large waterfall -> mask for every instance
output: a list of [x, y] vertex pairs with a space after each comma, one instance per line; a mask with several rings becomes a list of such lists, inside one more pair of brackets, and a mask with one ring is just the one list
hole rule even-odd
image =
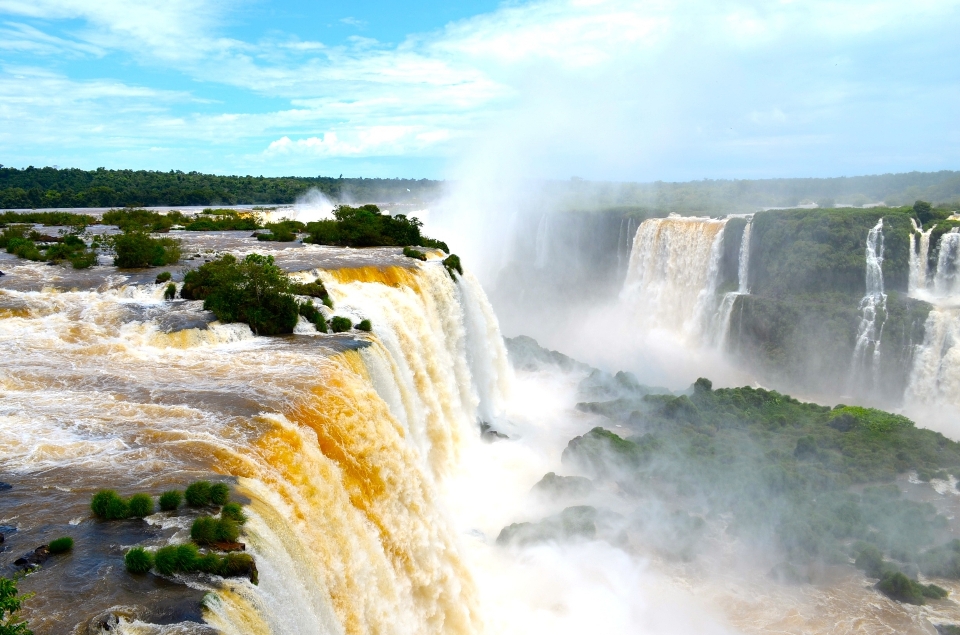
[[924, 325], [924, 341], [916, 350], [904, 401], [914, 407], [960, 406], [960, 341], [960, 235], [955, 228], [940, 237], [934, 271], [929, 271], [930, 244], [933, 227], [924, 231], [914, 223], [914, 232], [911, 238], [910, 269], [910, 296], [930, 302], [933, 306]]
[[[359, 348], [345, 336], [254, 337], [246, 326], [220, 325], [176, 330], [170, 326], [200, 318], [192, 303], [164, 303], [160, 285], [127, 285], [119, 275], [87, 290], [0, 290], [0, 397], [0, 456], [6, 473], [29, 476], [38, 487], [58, 486], [75, 496], [63, 509], [38, 511], [29, 522], [54, 524], [88, 517], [89, 494], [105, 485], [119, 489], [159, 490], [211, 472], [237, 477], [239, 492], [251, 499], [244, 539], [260, 570], [260, 586], [238, 579], [191, 582], [208, 591], [203, 616], [208, 623], [227, 634], [274, 633], [475, 633], [481, 629], [475, 584], [459, 554], [458, 539], [436, 498], [443, 482], [454, 469], [465, 446], [479, 441], [478, 419], [496, 420], [511, 376], [495, 316], [475, 279], [468, 273], [454, 281], [439, 262], [415, 263], [387, 264], [306, 270], [298, 276], [323, 278], [340, 314], [367, 317], [375, 326]], [[158, 514], [147, 521], [177, 531], [172, 540], [184, 540], [189, 528]], [[34, 627], [60, 623], [72, 616], [48, 614], [31, 620]], [[49, 267], [24, 263], [22, 275], [51, 276]], [[114, 605], [134, 603], [118, 582]], [[80, 615], [90, 598], [79, 593], [72, 604]]]
[[637, 317], [647, 329], [660, 329], [676, 333], [686, 340], [699, 345], [706, 337], [717, 309], [717, 285], [726, 219], [671, 216], [667, 218], [646, 220], [639, 226], [634, 241], [621, 298], [633, 305]]
[[748, 215], [740, 240], [737, 262], [737, 290], [719, 294], [721, 262], [727, 223], [733, 216], [722, 219], [671, 216], [667, 218], [646, 220], [639, 227], [635, 236], [621, 298], [632, 304], [636, 316], [647, 329], [662, 329], [677, 334], [688, 343], [721, 349], [725, 347], [733, 308], [739, 296], [749, 293], [749, 264], [752, 215]]

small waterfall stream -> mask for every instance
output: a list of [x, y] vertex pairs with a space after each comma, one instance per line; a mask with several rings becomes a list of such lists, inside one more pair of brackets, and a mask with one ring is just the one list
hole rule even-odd
[[884, 323], [886, 319], [886, 308], [887, 296], [884, 290], [882, 266], [884, 255], [883, 218], [868, 233], [865, 252], [866, 260], [866, 292], [860, 303], [861, 320], [858, 329], [855, 348], [853, 354], [851, 377], [854, 387], [868, 377], [872, 389], [878, 387], [881, 350], [880, 347]]

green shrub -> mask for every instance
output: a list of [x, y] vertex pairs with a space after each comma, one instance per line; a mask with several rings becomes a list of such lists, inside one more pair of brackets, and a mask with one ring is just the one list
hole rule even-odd
[[422, 261], [426, 261], [427, 259], [426, 255], [424, 252], [414, 249], [410, 247], [404, 247], [402, 253], [404, 256], [416, 259]]
[[33, 241], [28, 239], [15, 237], [9, 240], [6, 248], [7, 252], [15, 255], [21, 258], [34, 261], [38, 261], [43, 260], [43, 256], [38, 249], [36, 245]]
[[352, 322], [348, 318], [340, 316], [334, 316], [330, 321], [330, 327], [334, 333], [339, 333], [349, 331], [352, 327]]
[[157, 275], [155, 281], [157, 284], [161, 284], [167, 282], [171, 280], [172, 276], [171, 272], [167, 271], [163, 271]]
[[327, 323], [325, 318], [321, 312], [313, 305], [312, 301], [308, 301], [299, 304], [299, 314], [315, 325], [316, 329], [320, 332], [327, 333]]
[[124, 557], [124, 561], [127, 571], [134, 574], [146, 574], [153, 566], [154, 562], [154, 558], [152, 554], [141, 547], [136, 547], [127, 551]]
[[175, 224], [182, 224], [188, 219], [179, 212], [174, 211], [164, 214], [140, 208], [132, 208], [128, 209], [112, 209], [102, 215], [101, 222], [108, 225], [116, 225], [122, 232], [151, 232], [168, 230]]
[[100, 490], [92, 497], [91, 504], [91, 508], [95, 516], [100, 519], [109, 520], [123, 519], [128, 517], [129, 511], [127, 504], [114, 490]]
[[137, 231], [130, 232], [113, 236], [107, 239], [107, 244], [111, 246], [115, 254], [114, 265], [120, 268], [142, 268], [152, 266], [163, 266], [173, 264], [179, 261], [181, 254], [180, 241], [168, 237], [154, 238], [145, 232]]
[[214, 483], [210, 489], [210, 501], [216, 505], [223, 505], [229, 501], [230, 493], [230, 489], [228, 485], [224, 483]]
[[176, 573], [188, 573], [196, 570], [201, 558], [196, 545], [186, 543], [179, 545], [171, 545], [160, 548], [154, 558], [154, 565], [159, 573], [165, 575], [172, 575]]
[[224, 505], [221, 511], [221, 518], [228, 518], [241, 525], [247, 522], [247, 517], [244, 513], [240, 504], [233, 502], [229, 502]]
[[408, 218], [404, 215], [391, 216], [382, 213], [376, 205], [365, 205], [358, 207], [342, 205], [333, 210], [334, 219], [314, 222], [306, 224], [307, 237], [303, 241], [318, 244], [361, 247], [407, 245], [440, 248], [448, 252], [445, 243], [425, 237], [421, 234], [422, 222], [415, 218]]
[[918, 605], [924, 605], [926, 599], [943, 599], [949, 594], [946, 590], [936, 585], [923, 585], [900, 572], [887, 573], [882, 580], [878, 583], [877, 588], [887, 596], [898, 601]]
[[322, 298], [322, 304], [332, 310], [334, 306], [332, 299], [328, 296], [326, 296]]
[[210, 504], [211, 488], [211, 484], [207, 481], [200, 480], [190, 484], [186, 489], [184, 495], [188, 505], [194, 507], [202, 507]]
[[239, 525], [233, 520], [229, 518], [222, 518], [217, 521], [215, 537], [217, 542], [236, 542], [239, 536]]
[[289, 280], [282, 270], [276, 266], [273, 257], [250, 253], [240, 262], [233, 256], [228, 254], [186, 274], [180, 293], [185, 300], [204, 300], [204, 308], [211, 311], [223, 322], [245, 322], [257, 335], [273, 335], [292, 332], [297, 322], [299, 305], [291, 294]]
[[98, 264], [98, 257], [96, 251], [89, 249], [84, 249], [73, 253], [69, 258], [70, 263], [74, 269], [86, 269]]
[[453, 275], [454, 271], [458, 272], [462, 277], [463, 271], [459, 257], [454, 254], [452, 254], [443, 260], [443, 264], [450, 276], [455, 279]]
[[48, 547], [51, 554], [60, 554], [72, 550], [74, 542], [71, 537], [61, 537], [50, 542]]
[[181, 492], [174, 490], [163, 492], [159, 498], [159, 505], [161, 510], [166, 511], [172, 511], [177, 509], [180, 505], [182, 498]]
[[154, 502], [150, 495], [143, 493], [139, 493], [132, 496], [128, 502], [128, 508], [129, 516], [137, 518], [143, 518], [153, 513], [154, 509]]
[[171, 282], [167, 286], [164, 292], [164, 300], [174, 300], [176, 296], [177, 290], [176, 284]]
[[368, 332], [372, 331], [372, 325], [370, 319], [363, 319], [355, 326], [359, 330]]
[[301, 283], [295, 282], [290, 284], [290, 290], [293, 294], [307, 296], [322, 299], [328, 297], [328, 293], [320, 279], [307, 283]]
[[210, 516], [202, 516], [195, 519], [191, 527], [190, 535], [192, 540], [200, 545], [207, 545], [211, 544], [217, 540], [217, 519]]

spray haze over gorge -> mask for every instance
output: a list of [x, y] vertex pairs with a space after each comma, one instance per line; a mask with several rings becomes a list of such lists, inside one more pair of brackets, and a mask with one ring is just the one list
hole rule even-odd
[[957, 114], [958, 0], [773, 3], [578, 1], [340, 3], [0, 1], [0, 634], [300, 635], [741, 634], [960, 634], [960, 132]]

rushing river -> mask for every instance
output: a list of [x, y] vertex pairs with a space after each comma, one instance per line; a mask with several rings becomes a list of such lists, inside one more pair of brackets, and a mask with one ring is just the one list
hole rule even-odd
[[[547, 471], [563, 472], [560, 455], [569, 440], [606, 420], [575, 410], [577, 384], [586, 372], [549, 366], [513, 371], [487, 296], [469, 272], [453, 280], [435, 257], [423, 264], [403, 257], [393, 248], [356, 250], [258, 243], [243, 232], [185, 236], [185, 251], [196, 265], [224, 249], [238, 254], [270, 248], [280, 266], [301, 280], [323, 279], [339, 315], [372, 320], [374, 332], [321, 335], [303, 323], [291, 337], [255, 337], [245, 325], [220, 325], [195, 302], [162, 300], [163, 286], [152, 283], [157, 271], [121, 272], [107, 265], [80, 272], [2, 256], [0, 286], [0, 480], [13, 486], [0, 492], [0, 531], [5, 537], [0, 566], [59, 535], [74, 536], [76, 547], [20, 581], [22, 590], [36, 592], [24, 612], [36, 634], [106, 632], [105, 614], [114, 618], [113, 633], [411, 633], [931, 633], [931, 623], [960, 620], [960, 611], [952, 600], [915, 608], [882, 597], [851, 566], [824, 570], [815, 585], [783, 585], [765, 577], [772, 563], [725, 534], [722, 519], [712, 523], [705, 557], [689, 563], [665, 556], [628, 534], [614, 544], [600, 540], [506, 548], [495, 544], [500, 529], [513, 522], [536, 520], [569, 504], [533, 497], [529, 490]], [[158, 546], [187, 539], [191, 513], [157, 513], [142, 521], [99, 522], [89, 515], [90, 496], [105, 486], [127, 494], [178, 488], [199, 477], [230, 482], [251, 515], [242, 538], [257, 563], [260, 583], [202, 575], [132, 576], [123, 569], [123, 551], [134, 545]], [[960, 508], [955, 486], [903, 483], [954, 517]], [[610, 488], [581, 501], [626, 514], [646, 512]], [[511, 439], [483, 443], [479, 422], [487, 423]], [[701, 238], [708, 256], [717, 231]], [[656, 267], [633, 262], [633, 276]], [[693, 290], [682, 301], [696, 306]]]

